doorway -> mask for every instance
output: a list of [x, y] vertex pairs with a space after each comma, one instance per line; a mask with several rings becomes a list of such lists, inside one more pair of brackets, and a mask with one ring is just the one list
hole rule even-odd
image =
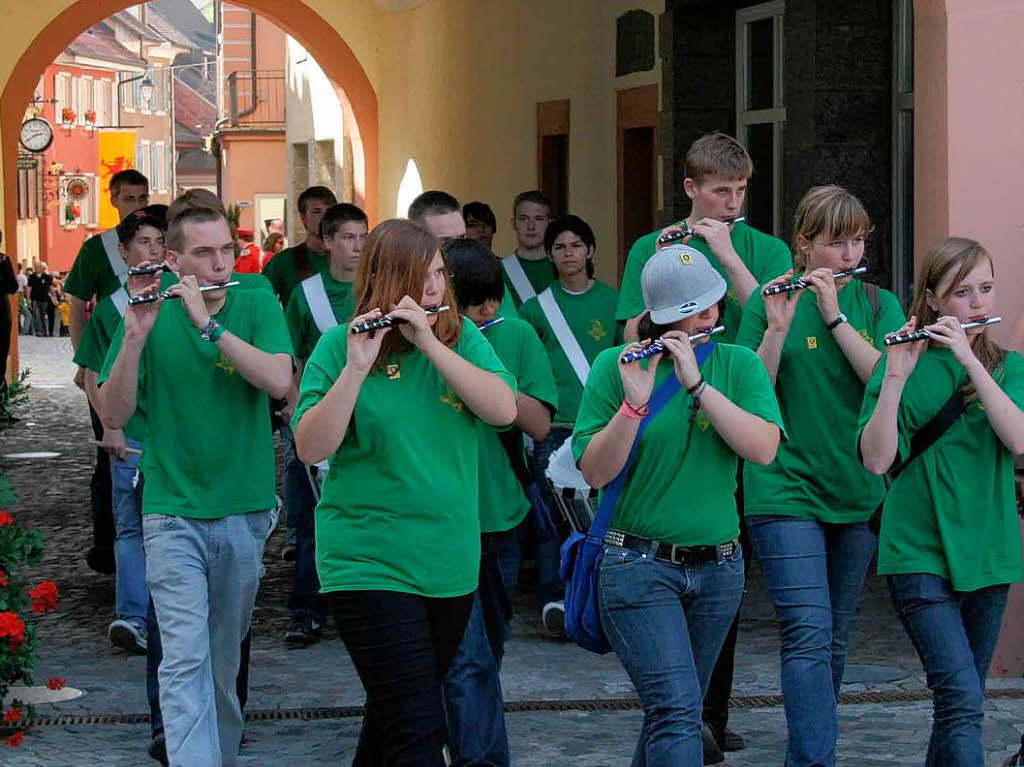
[[617, 267], [617, 280], [621, 281], [628, 251], [637, 238], [650, 232], [655, 227], [657, 210], [657, 167], [658, 145], [657, 125], [658, 115], [658, 86], [654, 84], [617, 91], [617, 128], [618, 182], [617, 205], [618, 218]]

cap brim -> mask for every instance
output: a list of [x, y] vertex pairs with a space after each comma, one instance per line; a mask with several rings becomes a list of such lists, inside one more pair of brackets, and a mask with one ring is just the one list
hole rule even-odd
[[650, 309], [651, 322], [658, 325], [669, 325], [679, 321], [699, 314], [717, 303], [726, 294], [726, 287], [724, 279], [719, 285], [694, 300], [678, 305], [657, 309]]

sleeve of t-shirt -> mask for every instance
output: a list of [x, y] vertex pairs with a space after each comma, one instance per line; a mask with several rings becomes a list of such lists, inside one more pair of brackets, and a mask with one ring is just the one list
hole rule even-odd
[[[883, 354], [872, 375], [866, 385], [856, 432], [856, 449], [858, 457], [862, 458], [860, 448], [861, 436], [867, 424], [874, 414], [884, 379], [887, 360], [887, 356]], [[910, 436], [905, 426], [904, 409], [902, 403], [899, 407], [897, 418], [897, 456], [901, 461], [906, 459], [910, 452]]]
[[300, 302], [299, 296], [301, 291], [297, 290], [292, 293], [284, 314], [295, 357], [299, 359], [307, 359], [311, 350], [306, 338], [305, 324], [303, 314], [303, 306]]
[[767, 326], [764, 298], [761, 285], [751, 296], [743, 309], [741, 322], [734, 341], [735, 344], [756, 351], [761, 345]]
[[628, 254], [621, 281], [615, 317], [618, 322], [623, 323], [642, 313], [644, 308], [641, 286], [641, 276], [643, 268], [655, 251], [656, 232], [640, 238], [632, 246]]
[[873, 334], [875, 348], [884, 353], [885, 349], [884, 340], [886, 335], [898, 331], [906, 322], [906, 317], [897, 297], [888, 290], [879, 290], [879, 308], [875, 318]]
[[[270, 283], [273, 291], [276, 295], [280, 296], [282, 287], [279, 283], [280, 279], [279, 271], [280, 267], [280, 262], [275, 258], [265, 264], [261, 273]], [[276, 254], [281, 256], [281, 253]]]
[[505, 382], [514, 392], [518, 391], [516, 378], [509, 372], [483, 334], [472, 321], [464, 318], [463, 323], [462, 336], [455, 349], [458, 354], [477, 368], [495, 374]]
[[92, 255], [93, 249], [92, 239], [88, 239], [82, 246], [66, 279], [64, 288], [67, 293], [78, 298], [83, 301], [89, 301], [97, 292], [99, 280]]
[[321, 337], [305, 365], [299, 387], [299, 395], [291, 425], [293, 430], [297, 429], [303, 415], [323, 398], [335, 383], [346, 363], [347, 349], [348, 324], [331, 329]]
[[519, 386], [519, 391], [547, 405], [553, 412], [557, 410], [557, 388], [548, 357], [542, 344], [532, 328], [521, 326], [520, 342], [519, 368], [516, 372]]
[[732, 390], [728, 395], [731, 401], [745, 411], [774, 424], [779, 427], [782, 437], [786, 438], [786, 432], [772, 383], [766, 368], [758, 355], [747, 347], [733, 346], [733, 359], [730, 371], [730, 386]]
[[618, 368], [618, 358], [622, 347], [614, 347], [601, 352], [595, 360], [583, 391], [572, 437], [572, 448], [574, 460], [578, 463], [594, 435], [605, 428], [621, 405], [623, 398], [623, 389]]
[[73, 359], [74, 364], [99, 374], [103, 371], [104, 364], [106, 355], [104, 351], [105, 347], [101, 343], [98, 330], [99, 322], [95, 312], [87, 323], [84, 329]]
[[1009, 351], [1006, 356], [1003, 373], [999, 381], [1001, 387], [1014, 404], [1019, 408], [1024, 409], [1024, 358], [1018, 352]]
[[756, 261], [756, 272], [752, 272], [753, 278], [761, 285], [775, 279], [793, 267], [792, 254], [788, 245], [777, 237], [765, 235], [763, 243], [759, 243], [761, 252]]
[[293, 355], [292, 345], [284, 315], [280, 305], [276, 298], [265, 291], [258, 290], [248, 293], [254, 299], [255, 323], [255, 330], [252, 345], [257, 348], [269, 354], [284, 354]]

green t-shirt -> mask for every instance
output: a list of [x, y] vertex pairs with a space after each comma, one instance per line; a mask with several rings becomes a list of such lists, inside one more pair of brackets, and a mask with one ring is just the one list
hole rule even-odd
[[506, 286], [503, 296], [497, 312], [495, 316], [507, 319], [518, 319], [519, 315], [513, 298], [510, 290]]
[[[478, 422], [479, 435], [480, 503], [481, 532], [487, 533], [507, 531], [518, 525], [530, 509], [530, 505], [514, 472], [497, 430], [482, 422]], [[547, 356], [534, 330], [524, 320], [508, 319], [482, 331], [505, 368], [516, 378], [519, 391], [549, 406], [552, 411], [557, 408], [557, 389]], [[517, 427], [507, 432], [514, 439], [525, 465], [525, 451], [522, 446], [522, 433]]]
[[[1022, 556], [1020, 532], [1015, 499], [1013, 455], [998, 439], [979, 400], [975, 400], [935, 444], [908, 464], [892, 484], [885, 499], [880, 532], [878, 559], [878, 574], [930, 573], [948, 580], [956, 591], [968, 592], [998, 584], [1014, 583], [1022, 579]], [[938, 413], [955, 389], [965, 383], [968, 375], [949, 349], [931, 347], [924, 352], [904, 386], [897, 417], [899, 460], [909, 457], [911, 437]], [[1024, 407], [1024, 358], [1008, 351], [1002, 371], [994, 374], [997, 383], [1018, 408]], [[884, 377], [886, 357], [882, 359], [866, 388], [856, 443], [875, 410]]]
[[99, 233], [90, 237], [84, 242], [64, 283], [65, 292], [87, 302], [95, 296], [99, 300], [111, 294], [121, 286], [121, 282], [115, 274], [110, 265], [109, 259]]
[[[620, 495], [610, 528], [677, 545], [715, 545], [735, 539], [739, 534], [739, 521], [735, 501], [737, 456], [712, 426], [706, 414], [701, 409], [691, 423], [688, 419], [692, 398], [681, 389], [657, 415], [640, 440], [630, 475]], [[744, 347], [718, 344], [700, 367], [705, 381], [742, 409], [782, 427], [782, 421], [769, 376], [757, 355]], [[624, 345], [602, 352], [593, 366], [583, 397], [572, 438], [573, 456], [579, 461], [593, 436], [606, 427], [625, 399], [618, 361]], [[675, 371], [670, 358], [659, 361], [655, 381], [655, 389]]]
[[[73, 359], [74, 364], [96, 373], [98, 377], [102, 373], [107, 354], [112, 342], [123, 322], [123, 317], [111, 297], [107, 296], [96, 304], [84, 329]], [[135, 411], [122, 429], [124, 436], [142, 442], [145, 438], [145, 404], [139, 400]]]
[[[863, 469], [852, 434], [856, 432], [865, 388], [822, 319], [814, 292], [806, 290], [791, 295], [798, 303], [792, 324], [784, 343], [776, 380], [776, 393], [789, 438], [779, 448], [776, 461], [764, 467], [747, 461], [744, 467], [744, 510], [747, 515], [774, 515], [800, 517], [826, 523], [857, 523], [868, 519], [886, 494], [884, 480]], [[860, 280], [852, 280], [838, 292], [839, 306], [853, 327], [879, 351], [884, 351], [884, 335], [899, 329], [906, 320], [896, 295], [879, 289], [877, 315]], [[745, 308], [735, 343], [757, 350], [767, 327], [763, 294], [760, 289], [752, 295]]]
[[[792, 267], [792, 256], [788, 247], [782, 240], [754, 229], [742, 221], [732, 227], [731, 238], [734, 249], [758, 283], [766, 283], [779, 276]], [[656, 251], [656, 242], [660, 232], [652, 232], [638, 239], [630, 249], [621, 282], [616, 318], [620, 323], [642, 314], [645, 309], [642, 293], [641, 277], [643, 268]], [[724, 278], [728, 286], [724, 315], [721, 321], [727, 329], [718, 337], [724, 343], [731, 343], [739, 329], [742, 309], [725, 268], [721, 266], [704, 239], [696, 236], [691, 238], [688, 244], [706, 256], [711, 264]]]
[[[562, 312], [588, 363], [592, 365], [601, 351], [622, 342], [622, 327], [615, 321], [616, 291], [605, 283], [595, 280], [591, 288], [581, 294], [568, 294], [557, 280], [550, 286], [556, 302]], [[558, 408], [553, 419], [556, 424], [572, 424], [576, 419], [583, 387], [544, 314], [537, 297], [524, 302], [519, 311], [520, 317], [532, 326], [539, 336], [549, 358], [558, 389]]]
[[[435, 367], [420, 351], [414, 350], [402, 356], [394, 373], [375, 371], [363, 381], [344, 440], [332, 456], [316, 512], [316, 557], [322, 591], [357, 590], [388, 590], [438, 598], [465, 595], [477, 587], [480, 544], [477, 417], [458, 398]], [[348, 325], [333, 328], [320, 339], [305, 367], [292, 426], [296, 432], [304, 414], [327, 394], [346, 364]], [[514, 389], [516, 385], [481, 332], [467, 319], [454, 352], [482, 370], [497, 374]]]
[[[297, 289], [293, 291], [285, 311], [285, 315], [296, 358], [304, 361], [309, 358], [321, 334], [310, 309], [305, 292], [301, 282]], [[330, 275], [329, 270], [321, 273], [327, 298], [336, 321], [340, 324], [348, 324], [354, 315], [355, 305], [352, 282], [342, 282], [335, 279]]]
[[[138, 399], [146, 404], [146, 420], [150, 427], [140, 467], [146, 476], [142, 513], [159, 513], [192, 518], [211, 519], [272, 508], [276, 501], [275, 457], [267, 393], [250, 385], [214, 343], [202, 340], [180, 300], [165, 301], [143, 349], [139, 366]], [[273, 296], [264, 290], [228, 290], [224, 305], [215, 317], [226, 330], [269, 354], [292, 354], [282, 310]], [[105, 382], [116, 360], [124, 334], [123, 322], [112, 341], [99, 382]]]
[[[514, 252], [500, 259], [504, 261], [512, 258], [517, 259], [535, 292], [539, 293], [551, 284], [557, 281], [557, 274], [550, 259], [545, 257], [539, 260], [531, 260], [519, 258]], [[515, 288], [503, 264], [502, 271], [506, 292], [510, 295], [517, 309], [524, 303]]]
[[[301, 281], [301, 276], [296, 265], [296, 249], [305, 246], [302, 244], [280, 250], [263, 268], [261, 273], [271, 282], [274, 291], [280, 298], [282, 307], [287, 307], [291, 294]], [[329, 253], [306, 248], [310, 268], [313, 273], [322, 273], [329, 270]]]

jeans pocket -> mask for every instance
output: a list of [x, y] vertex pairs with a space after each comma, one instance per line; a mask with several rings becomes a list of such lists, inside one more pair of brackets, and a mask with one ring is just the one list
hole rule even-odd
[[617, 546], [607, 545], [606, 544], [601, 564], [601, 569], [617, 569], [634, 565], [641, 562], [648, 561], [646, 555], [631, 549]]
[[142, 527], [144, 540], [168, 531], [173, 530], [180, 520], [178, 516], [156, 513], [149, 514], [144, 514], [142, 518]]
[[270, 533], [270, 526], [271, 516], [269, 511], [245, 513], [245, 519], [254, 538], [262, 545]]

